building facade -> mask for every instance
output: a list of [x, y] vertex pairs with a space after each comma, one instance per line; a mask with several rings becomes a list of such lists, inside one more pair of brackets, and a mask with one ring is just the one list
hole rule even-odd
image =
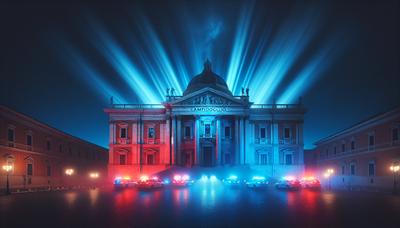
[[248, 94], [249, 90], [242, 89], [242, 96], [234, 96], [228, 88], [225, 81], [211, 70], [211, 64], [206, 62], [202, 73], [192, 79], [182, 96], [175, 95], [173, 89], [167, 90], [165, 103], [152, 105], [148, 104], [135, 105], [125, 104], [115, 104], [104, 110], [109, 116], [109, 174], [111, 178], [124, 175], [136, 177], [142, 173], [150, 174], [164, 170], [172, 166], [193, 167], [245, 166], [262, 172], [269, 176], [276, 176], [288, 173], [298, 173], [303, 171], [303, 117], [305, 110], [301, 104], [262, 104], [256, 105], [251, 102]]
[[[96, 172], [101, 176], [105, 177], [107, 174], [108, 150], [62, 132], [27, 116], [12, 110], [4, 106], [0, 106], [0, 167], [6, 165], [10, 165], [12, 169], [9, 174], [10, 187], [14, 190], [19, 189], [29, 189], [47, 187], [58, 187], [88, 183], [89, 172]], [[6, 170], [0, 169], [0, 189], [6, 189]], [[73, 169], [74, 171], [70, 177], [65, 174], [65, 169]]]
[[352, 189], [352, 188], [389, 190], [393, 188], [394, 180], [394, 174], [390, 168], [391, 166], [400, 165], [400, 142], [399, 138], [400, 120], [400, 107], [390, 111], [370, 118], [349, 128], [316, 142], [316, 148], [311, 156], [315, 160], [310, 162], [315, 165], [316, 172], [322, 174], [326, 169], [331, 168], [336, 171], [330, 180], [332, 187]]

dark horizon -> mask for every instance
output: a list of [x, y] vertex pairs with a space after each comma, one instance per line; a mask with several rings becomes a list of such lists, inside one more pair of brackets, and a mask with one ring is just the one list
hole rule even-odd
[[[28, 4], [0, 4], [0, 16], [3, 33], [0, 38], [2, 51], [0, 73], [2, 80], [0, 87], [0, 103], [62, 131], [101, 146], [108, 148], [108, 133], [107, 116], [103, 111], [109, 104], [110, 95], [118, 100], [133, 103], [160, 100], [165, 88], [171, 85], [185, 87], [189, 79], [201, 71], [201, 64], [207, 56], [211, 58], [214, 71], [226, 80], [237, 95], [242, 84], [248, 85], [253, 93], [250, 97], [261, 103], [271, 103], [274, 99], [296, 103], [300, 95], [308, 112], [305, 116], [304, 133], [305, 149], [312, 148], [314, 142], [379, 113], [387, 111], [400, 105], [398, 37], [398, 1], [364, 3], [360, 1], [304, 5], [290, 2], [255, 2], [251, 11], [243, 11], [244, 2], [189, 2], [183, 1], [163, 2], [151, 1], [146, 3], [90, 4], [68, 4], [42, 3], [38, 5]], [[237, 29], [246, 23], [246, 14], [253, 27], [249, 27], [250, 34], [242, 43]], [[126, 70], [132, 70], [142, 84], [127, 84]], [[131, 62], [137, 67], [124, 68], [120, 60]], [[119, 52], [117, 56], [111, 56], [118, 45], [126, 55]], [[198, 51], [193, 49], [188, 43], [192, 37]], [[232, 52], [236, 50], [248, 50], [247, 54]], [[188, 19], [184, 24], [180, 23], [182, 18]], [[261, 91], [261, 95], [252, 91]], [[106, 49], [110, 44], [113, 49]], [[166, 53], [159, 52], [163, 48]]]

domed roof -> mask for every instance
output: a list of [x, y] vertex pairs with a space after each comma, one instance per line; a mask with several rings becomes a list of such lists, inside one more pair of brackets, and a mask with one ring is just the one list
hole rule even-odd
[[183, 93], [183, 97], [189, 94], [204, 88], [209, 87], [214, 89], [225, 93], [232, 96], [232, 94], [227, 85], [224, 79], [219, 76], [212, 71], [211, 68], [211, 64], [209, 60], [207, 60], [204, 64], [204, 68], [201, 74], [197, 75], [198, 76], [193, 77], [186, 89]]

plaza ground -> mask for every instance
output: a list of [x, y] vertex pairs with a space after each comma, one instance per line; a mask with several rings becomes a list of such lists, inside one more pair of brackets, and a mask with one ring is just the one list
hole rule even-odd
[[135, 188], [124, 189], [116, 191], [112, 188], [88, 189], [52, 192], [44, 192], [17, 194], [6, 196], [0, 196], [0, 227], [267, 227], [397, 227], [400, 223], [400, 197], [387, 194], [362, 192], [328, 191], [279, 191], [271, 187], [261, 190], [249, 189], [245, 187], [235, 188], [228, 187], [218, 183], [197, 183], [190, 187], [180, 188], [169, 186], [159, 190], [139, 191]]

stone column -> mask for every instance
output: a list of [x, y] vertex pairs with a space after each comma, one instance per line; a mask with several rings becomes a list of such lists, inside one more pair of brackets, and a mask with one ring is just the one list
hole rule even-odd
[[245, 147], [244, 142], [245, 133], [244, 132], [244, 117], [240, 117], [239, 121], [239, 125], [240, 147], [240, 164], [243, 165], [244, 163], [245, 158], [243, 157], [245, 156], [244, 151]]
[[194, 153], [194, 161], [195, 165], [199, 165], [200, 163], [200, 120], [198, 116], [195, 116], [194, 134], [195, 138]]
[[132, 164], [137, 164], [138, 162], [138, 155], [137, 157], [138, 149], [138, 145], [137, 147], [138, 139], [138, 128], [137, 123], [133, 123], [132, 126], [132, 131], [131, 144], [132, 160]]
[[181, 143], [182, 133], [181, 118], [179, 115], [177, 118], [177, 124], [176, 135], [177, 139], [176, 140], [177, 144], [176, 149], [177, 147], [176, 154], [176, 164], [178, 165], [182, 165], [182, 158]]
[[109, 149], [109, 163], [110, 165], [114, 164], [114, 155], [113, 146], [115, 143], [116, 139], [115, 135], [116, 133], [115, 124], [113, 123], [109, 123]]
[[172, 158], [172, 164], [175, 165], [176, 165], [176, 156], [177, 146], [176, 127], [176, 117], [174, 116], [172, 116], [172, 127], [171, 131], [172, 135], [172, 148], [173, 150], [171, 154]]
[[273, 152], [273, 156], [274, 164], [277, 165], [280, 163], [279, 160], [279, 132], [278, 123], [274, 122], [273, 122], [271, 126], [272, 130], [272, 140]]
[[303, 123], [299, 123], [298, 126], [298, 138], [299, 142], [298, 140], [299, 152], [299, 163], [300, 165], [304, 164], [304, 152], [303, 135]]
[[220, 119], [216, 119], [216, 165], [221, 165], [222, 154], [221, 147], [221, 121]]
[[170, 154], [170, 128], [169, 130], [170, 122], [169, 118], [167, 115], [166, 123], [164, 129], [164, 140], [165, 144], [164, 157], [163, 163], [165, 164], [169, 164]]
[[240, 163], [240, 136], [239, 125], [239, 121], [238, 117], [235, 117], [235, 155], [235, 165], [241, 164]]

